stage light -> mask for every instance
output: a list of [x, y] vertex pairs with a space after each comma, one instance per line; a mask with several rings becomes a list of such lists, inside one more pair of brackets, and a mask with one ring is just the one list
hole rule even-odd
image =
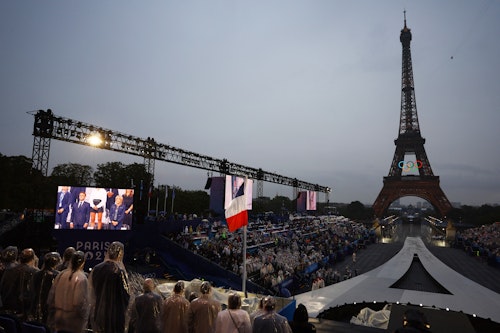
[[103, 141], [99, 133], [94, 133], [87, 137], [87, 143], [91, 145], [92, 146], [98, 147], [98, 146], [102, 145]]

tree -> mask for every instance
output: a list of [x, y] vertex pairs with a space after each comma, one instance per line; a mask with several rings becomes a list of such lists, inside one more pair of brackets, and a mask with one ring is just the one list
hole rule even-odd
[[91, 185], [93, 182], [93, 170], [91, 166], [74, 163], [67, 163], [65, 164], [60, 164], [54, 167], [51, 176], [53, 180], [56, 184], [63, 185]]
[[289, 197], [276, 195], [274, 198], [269, 201], [267, 208], [268, 211], [272, 211], [276, 214], [280, 215], [294, 210], [292, 207], [292, 203]]
[[361, 202], [357, 201], [354, 201], [347, 205], [348, 206], [340, 207], [339, 210], [340, 214], [351, 219], [356, 220], [364, 220], [371, 219], [373, 216], [373, 209], [371, 208], [365, 207]]
[[104, 164], [98, 164], [96, 172], [94, 173], [94, 177], [96, 186], [101, 187], [124, 188], [130, 188], [137, 185], [142, 179], [144, 184], [149, 184], [151, 177], [146, 171], [143, 164], [134, 163], [126, 166], [123, 162], [109, 162]]
[[[196, 214], [201, 217], [205, 211], [209, 210], [209, 205], [210, 199], [209, 195], [204, 191], [185, 191], [180, 189], [176, 187], [175, 190], [174, 208], [174, 212], [190, 214]], [[167, 207], [168, 213], [171, 208], [172, 197], [167, 200]], [[169, 194], [171, 197], [171, 190]], [[162, 204], [159, 205], [162, 207]]]
[[128, 186], [129, 180], [125, 172], [126, 165], [121, 162], [109, 162], [102, 164], [98, 164], [97, 169], [94, 173], [95, 186], [99, 187], [124, 188]]
[[42, 174], [39, 170], [32, 169], [32, 160], [24, 156], [5, 156], [0, 153], [0, 172], [1, 176], [0, 191], [0, 208], [9, 209], [15, 211], [21, 211], [26, 208], [45, 208], [50, 207], [51, 201], [46, 199], [51, 197], [52, 186]]
[[125, 168], [125, 172], [128, 178], [129, 186], [132, 186], [132, 182], [135, 187], [139, 186], [141, 180], [142, 180], [144, 184], [149, 184], [151, 180], [151, 175], [147, 172], [144, 164], [134, 163], [133, 164], [127, 165]]

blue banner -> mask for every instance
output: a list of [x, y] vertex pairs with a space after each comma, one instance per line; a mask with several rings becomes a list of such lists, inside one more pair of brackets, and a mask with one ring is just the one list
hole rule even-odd
[[[53, 229], [53, 237], [57, 240], [59, 253], [63, 254], [67, 247], [73, 247], [78, 251], [84, 252], [86, 260], [85, 269], [87, 272], [96, 265], [104, 261], [107, 249], [112, 242], [119, 241], [125, 244], [129, 240], [132, 235], [132, 231], [95, 230], [81, 230], [59, 229]], [[125, 245], [125, 253], [127, 253], [127, 248]]]

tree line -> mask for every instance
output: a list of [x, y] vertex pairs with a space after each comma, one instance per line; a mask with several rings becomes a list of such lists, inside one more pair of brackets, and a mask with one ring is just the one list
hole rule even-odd
[[[16, 212], [33, 209], [51, 209], [55, 208], [57, 189], [58, 185], [107, 187], [120, 188], [134, 188], [136, 197], [135, 205], [139, 214], [147, 214], [147, 201], [151, 176], [147, 171], [144, 164], [134, 163], [128, 165], [121, 162], [109, 162], [97, 165], [95, 169], [90, 166], [74, 163], [66, 163], [55, 166], [49, 176], [43, 176], [39, 170], [32, 169], [32, 160], [25, 156], [6, 156], [0, 153], [0, 208]], [[500, 206], [494, 206], [485, 204], [478, 207], [465, 205], [460, 208], [454, 208], [448, 215], [453, 221], [474, 225], [487, 224], [500, 221]], [[211, 213], [209, 209], [210, 197], [206, 190], [189, 191], [176, 187], [174, 212], [192, 214], [203, 216]], [[271, 211], [278, 215], [287, 215], [296, 211], [296, 200], [277, 195], [273, 198], [264, 197], [254, 199], [253, 208], [251, 214], [260, 214]], [[373, 218], [373, 210], [358, 201], [354, 201], [348, 204], [336, 203], [337, 213], [351, 219], [367, 221]], [[152, 194], [151, 208], [155, 210], [157, 199], [159, 203], [159, 209], [170, 213], [171, 207], [171, 197], [165, 207], [164, 200], [166, 188], [156, 188]], [[328, 209], [332, 204], [318, 202], [316, 214], [325, 214], [330, 212]], [[143, 184], [141, 193], [141, 183]]]
[[[32, 160], [24, 156], [6, 156], [0, 153], [0, 173], [1, 177], [0, 192], [0, 209], [18, 212], [34, 210], [49, 210], [54, 209], [56, 202], [56, 195], [58, 186], [62, 185], [82, 187], [87, 186], [107, 188], [134, 188], [134, 206], [140, 214], [147, 214], [147, 199], [154, 194], [154, 201], [159, 196], [165, 196], [165, 189], [155, 189], [150, 195], [149, 191], [152, 177], [146, 170], [144, 165], [139, 163], [125, 164], [121, 162], [109, 162], [97, 165], [95, 169], [90, 166], [74, 163], [60, 164], [54, 167], [50, 175], [44, 177], [39, 170], [32, 169]], [[209, 195], [204, 191], [185, 191], [176, 187], [176, 197], [175, 201], [176, 211], [194, 213], [198, 214], [208, 209], [209, 203]]]

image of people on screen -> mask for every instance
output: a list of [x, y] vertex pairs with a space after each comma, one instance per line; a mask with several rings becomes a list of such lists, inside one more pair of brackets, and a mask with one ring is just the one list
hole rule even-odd
[[60, 229], [66, 227], [67, 220], [69, 212], [71, 201], [72, 203], [72, 197], [68, 186], [61, 186], [58, 192], [57, 197], [55, 220], [56, 225], [59, 225]]
[[76, 229], [99, 230], [131, 230], [133, 218], [134, 189], [103, 188], [60, 186], [58, 188], [56, 208], [55, 213], [55, 229]]
[[108, 216], [112, 205], [114, 204], [116, 196], [119, 195], [119, 192], [117, 188], [105, 188], [107, 196], [106, 201], [106, 206], [105, 204], [106, 209], [105, 213], [107, 217]]
[[307, 191], [307, 205], [306, 210], [316, 210], [316, 192], [314, 191]]
[[91, 205], [90, 218], [90, 226], [95, 229], [101, 230], [103, 226], [103, 218], [104, 210], [106, 206], [107, 198], [107, 191], [103, 188], [93, 188], [90, 194], [89, 201]]
[[78, 194], [78, 201], [72, 204], [71, 208], [71, 212], [69, 226], [70, 229], [87, 229], [89, 224], [91, 207], [89, 202], [85, 201], [86, 195], [85, 191]]
[[120, 230], [124, 227], [123, 223], [124, 223], [126, 207], [123, 204], [123, 197], [119, 195], [118, 194], [115, 198], [115, 203], [111, 206], [110, 213], [110, 223], [109, 228], [112, 230]]
[[133, 189], [126, 189], [124, 194], [123, 195], [123, 204], [125, 207], [125, 216], [124, 221], [123, 223], [125, 227], [129, 229], [132, 224], [133, 217], [132, 214], [133, 209], [134, 191]]

